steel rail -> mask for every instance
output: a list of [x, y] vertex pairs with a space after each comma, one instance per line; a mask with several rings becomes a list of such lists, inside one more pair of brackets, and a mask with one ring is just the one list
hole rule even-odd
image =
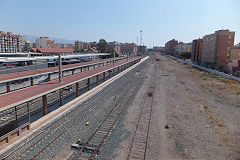
[[[44, 139], [44, 137], [50, 134], [54, 131], [58, 129], [58, 126], [59, 128], [62, 124], [60, 123], [57, 127], [53, 128], [55, 129], [53, 130], [52, 131], [48, 133], [44, 136], [41, 138], [36, 142], [26, 149], [25, 152], [29, 150], [38, 143], [42, 140]], [[114, 85], [110, 87], [109, 87], [106, 89], [102, 90], [102, 92], [106, 93], [103, 95], [107, 94], [107, 95], [111, 93], [109, 91], [113, 88], [114, 88], [118, 85], [117, 83], [113, 83]], [[101, 98], [102, 94], [96, 94], [98, 95], [95, 99], [95, 101]], [[11, 155], [13, 153], [9, 154], [3, 158], [5, 159]], [[21, 154], [18, 156], [16, 157], [18, 158], [24, 154], [23, 152], [22, 154]], [[49, 126], [44, 129], [45, 130], [46, 130], [52, 126]], [[80, 109], [82, 110], [88, 107], [88, 105], [85, 106], [87, 107]], [[76, 116], [77, 112], [73, 112], [71, 113], [75, 113]], [[74, 110], [78, 109], [78, 108], [77, 106]], [[36, 136], [40, 136], [42, 134], [39, 134]], [[61, 118], [61, 119], [65, 118], [65, 116]], [[54, 123], [58, 123], [56, 122], [58, 121], [54, 122]], [[23, 146], [25, 145], [21, 146], [21, 147], [25, 147]], [[90, 103], [89, 101], [88, 103]], [[34, 138], [36, 138], [35, 136]], [[100, 104], [100, 101], [99, 102]]]

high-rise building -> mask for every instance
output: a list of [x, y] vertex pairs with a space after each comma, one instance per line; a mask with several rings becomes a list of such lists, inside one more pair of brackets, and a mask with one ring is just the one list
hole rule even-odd
[[36, 40], [36, 48], [55, 48], [55, 41], [50, 39], [49, 37], [41, 37], [37, 39]]
[[24, 50], [25, 41], [26, 41], [24, 36], [22, 35], [16, 35], [11, 32], [3, 33], [5, 32], [0, 31], [0, 53], [10, 53], [23, 52]]
[[230, 52], [231, 50], [234, 46], [234, 42], [235, 32], [231, 32], [228, 30], [217, 30], [219, 31], [215, 31], [215, 33], [207, 35], [203, 37], [202, 57], [202, 63], [203, 61], [204, 65], [214, 68], [222, 70], [226, 70], [227, 68], [227, 64], [230, 56]]
[[173, 39], [169, 41], [165, 44], [165, 52], [173, 56], [176, 56], [177, 55], [176, 51], [176, 47], [178, 43], [179, 42], [174, 39]]
[[198, 64], [201, 64], [202, 52], [202, 47], [203, 39], [199, 39], [201, 38], [193, 40], [192, 45], [192, 53], [191, 57], [193, 63], [194, 62]]
[[75, 41], [75, 52], [80, 52], [83, 48], [83, 42], [77, 41]]

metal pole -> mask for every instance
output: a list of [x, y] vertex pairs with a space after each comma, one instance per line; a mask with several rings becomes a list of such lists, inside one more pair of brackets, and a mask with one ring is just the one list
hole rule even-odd
[[17, 106], [15, 106], [15, 112], [16, 124], [18, 124], [18, 120], [17, 111]]
[[113, 62], [114, 65], [115, 62], [115, 52], [114, 50]]
[[28, 114], [28, 121], [30, 124], [30, 113], [29, 102], [27, 102]]
[[64, 105], [63, 104], [63, 90], [61, 89], [59, 89], [59, 94], [60, 102], [60, 106]]
[[43, 95], [42, 98], [43, 107], [43, 111], [44, 115], [48, 114], [47, 101], [47, 96], [45, 95]]
[[62, 65], [61, 56], [59, 53], [58, 58], [59, 72], [59, 83], [62, 83]]

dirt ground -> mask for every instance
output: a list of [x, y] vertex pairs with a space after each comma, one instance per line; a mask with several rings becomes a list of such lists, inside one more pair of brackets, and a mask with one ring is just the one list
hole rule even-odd
[[[137, 124], [136, 120], [139, 115], [139, 110], [151, 78], [156, 78], [156, 85], [153, 100], [152, 113], [146, 153], [146, 159], [166, 160], [167, 159], [222, 159], [227, 160], [231, 159], [236, 160], [240, 160], [240, 83], [226, 79], [195, 69], [190, 66], [183, 64], [158, 54], [151, 58], [146, 76], [147, 77], [144, 84], [138, 93], [132, 105], [128, 110], [128, 114], [124, 123], [126, 129], [133, 133]], [[129, 136], [126, 140], [121, 143], [121, 149], [118, 151], [116, 159], [125, 159], [133, 136]], [[159, 67], [157, 77], [152, 77], [153, 67]], [[165, 125], [169, 125], [170, 129], [165, 129]], [[154, 65], [154, 63], [159, 63], [159, 65]]]

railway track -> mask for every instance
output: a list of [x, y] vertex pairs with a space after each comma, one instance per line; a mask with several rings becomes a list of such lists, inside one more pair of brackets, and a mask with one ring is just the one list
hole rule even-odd
[[130, 159], [134, 159], [141, 160], [139, 159], [145, 160], [146, 158], [146, 152], [148, 139], [150, 124], [151, 122], [152, 108], [154, 93], [156, 82], [157, 71], [158, 67], [158, 63], [156, 62], [155, 61], [154, 70], [152, 76], [153, 76], [152, 81], [149, 86], [147, 90], [146, 96], [144, 97], [144, 101], [141, 107], [140, 115], [139, 116], [136, 129], [135, 130], [134, 135], [132, 139], [130, 147], [127, 158], [128, 160]]
[[[22, 159], [25, 152], [26, 153], [30, 153], [33, 149], [36, 146], [40, 143], [50, 135], [57, 130], [58, 130], [58, 128], [64, 125], [67, 125], [67, 122], [63, 123], [55, 122], [55, 125], [50, 126], [46, 128], [45, 127], [45, 131], [49, 130], [51, 132], [43, 132], [37, 135], [37, 136], [33, 138], [37, 140], [36, 141], [30, 145], [22, 145], [22, 148], [26, 147], [26, 149], [23, 149], [21, 153], [15, 156], [11, 156], [11, 154], [8, 155], [3, 158], [6, 159], [13, 159], [11, 158], [18, 159]], [[111, 94], [110, 92], [113, 88], [117, 87], [118, 83], [113, 83], [115, 84], [111, 86], [113, 87], [108, 87], [108, 88], [101, 91], [101, 92], [102, 93], [97, 95], [99, 96], [95, 97], [94, 104], [92, 104], [93, 108], [88, 107], [88, 109], [86, 106], [86, 112], [85, 112], [81, 115], [87, 115], [87, 110], [88, 111], [92, 111], [93, 110], [98, 106], [99, 102], [103, 102], [99, 100], [105, 100], [101, 98], [104, 94], [106, 98], [107, 97]], [[30, 159], [34, 159], [36, 158], [56, 141], [65, 133], [70, 130], [73, 126], [77, 124], [81, 118], [83, 119], [86, 117], [82, 117], [78, 119], [77, 119], [67, 128], [51, 141], [50, 142], [49, 144], [44, 147]], [[70, 115], [67, 117], [73, 117], [79, 112], [84, 109], [79, 110], [80, 107], [79, 106], [76, 110], [72, 111]], [[89, 103], [84, 102], [85, 104], [83, 105], [88, 106], [91, 104]], [[64, 121], [68, 120], [66, 118], [62, 118], [63, 122]], [[125, 82], [124, 81], [119, 85], [124, 85]], [[76, 114], [72, 114], [75, 113], [77, 113]], [[55, 127], [52, 127], [53, 126]]]
[[[30, 107], [29, 110], [31, 112], [35, 111], [41, 108], [42, 108], [42, 99], [40, 98], [35, 99], [37, 100], [32, 100], [31, 102], [22, 104], [16, 107], [18, 113], [17, 117], [20, 118], [24, 116], [28, 115], [28, 105], [29, 104]], [[16, 119], [15, 113], [15, 109], [14, 107], [4, 111], [0, 112], [0, 126], [2, 126]], [[47, 99], [49, 99], [48, 104], [51, 104], [56, 103], [56, 102], [59, 98], [59, 93], [57, 92], [53, 92], [48, 95]], [[75, 93], [73, 89], [72, 91], [67, 91], [63, 92], [64, 99], [65, 98], [67, 98]], [[82, 71], [77, 73], [81, 73], [84, 72], [88, 70], [86, 67], [83, 67]], [[30, 83], [28, 86], [17, 88], [12, 91], [27, 87], [30, 87]], [[91, 69], [102, 66], [103, 65], [99, 65], [95, 67], [90, 66], [89, 69]], [[66, 74], [62, 75], [65, 77], [71, 76], [73, 74], [71, 73], [70, 75]], [[85, 81], [79, 84], [87, 85], [86, 84], [87, 82]], [[55, 77], [50, 80], [54, 80], [58, 78], [59, 77]], [[47, 82], [48, 81], [44, 81], [44, 83]], [[39, 85], [43, 83], [38, 83]], [[47, 75], [44, 76], [47, 78]], [[68, 71], [69, 73], [72, 71]], [[59, 75], [57, 74], [56, 74], [57, 76]], [[81, 85], [80, 86], [81, 89]], [[82, 88], [84, 88], [83, 86]]]
[[[99, 106], [104, 105], [99, 103], [99, 100], [96, 100], [94, 101], [98, 103], [96, 104], [94, 104], [92, 108], [90, 108], [85, 112], [82, 114], [82, 116], [76, 119], [75, 120], [74, 122], [69, 125], [71, 126], [69, 126], [55, 138], [51, 141], [43, 148], [36, 154], [30, 159], [36, 159], [53, 144], [60, 139], [60, 137], [67, 133], [68, 131], [78, 125], [79, 125], [79, 121], [84, 121], [84, 119], [89, 119], [87, 120], [92, 121], [93, 117], [92, 116], [92, 120], [91, 118], [87, 118], [87, 114], [88, 115], [91, 113], [89, 112], [94, 112]], [[83, 123], [79, 129], [83, 129], [84, 127]], [[101, 99], [102, 101], [107, 100], [105, 99]], [[78, 117], [77, 115], [76, 117]]]
[[[18, 120], [20, 118], [28, 115], [28, 104], [29, 106], [29, 112], [31, 113], [38, 110], [38, 109], [42, 109], [42, 101], [41, 97], [36, 99], [35, 99], [27, 103], [22, 104], [16, 107], [18, 115], [17, 113]], [[0, 119], [0, 126], [4, 126], [3, 125], [15, 120], [16, 120], [15, 109], [16, 108], [12, 108], [4, 112], [6, 113], [0, 113], [0, 115], [3, 120]], [[54, 91], [56, 92], [49, 93], [47, 96], [48, 102], [47, 104], [49, 105], [53, 105], [59, 102], [59, 96], [60, 98], [59, 91]], [[73, 85], [69, 87], [70, 89], [63, 90], [63, 99], [65, 99], [74, 95], [75, 95], [75, 90], [72, 88], [75, 88], [75, 85]], [[81, 82], [80, 81], [79, 86], [80, 90], [87, 89], [87, 80], [85, 80]], [[99, 78], [100, 80], [104, 78], [100, 74]], [[93, 81], [93, 78], [90, 80]], [[5, 116], [2, 116], [3, 115]]]
[[123, 111], [127, 104], [128, 104], [129, 100], [135, 91], [134, 91], [130, 94], [129, 95], [130, 90], [130, 88], [126, 95], [124, 95], [110, 112], [101, 123], [90, 137], [82, 146], [82, 148], [78, 151], [76, 153], [73, 158], [73, 160], [80, 159], [94, 159], [95, 155], [96, 157], [98, 153], [104, 142], [109, 135], [114, 126], [117, 121], [117, 120]]
[[141, 82], [140, 79], [141, 79], [143, 74], [141, 74], [140, 77], [136, 83], [128, 90], [126, 94], [123, 95], [119, 101], [112, 109], [107, 115], [97, 128], [94, 131], [85, 143], [83, 143], [80, 149], [72, 155], [70, 159], [75, 160], [84, 159], [88, 159], [92, 160], [93, 159], [98, 155], [101, 148], [108, 137], [110, 135], [113, 128], [116, 124], [119, 118], [128, 104], [130, 100], [136, 92]]

